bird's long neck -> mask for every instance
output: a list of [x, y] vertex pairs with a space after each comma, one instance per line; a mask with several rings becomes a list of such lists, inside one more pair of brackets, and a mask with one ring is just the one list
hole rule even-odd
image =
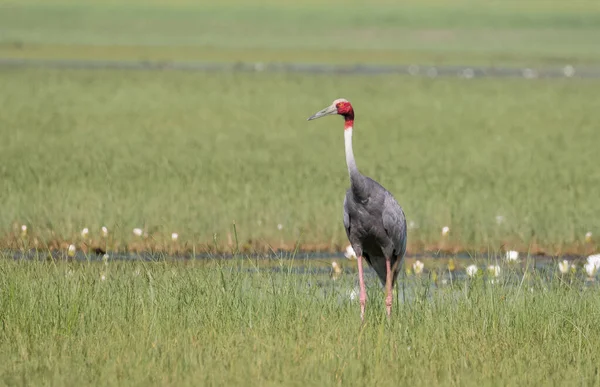
[[364, 176], [359, 171], [356, 164], [353, 152], [352, 139], [354, 121], [353, 117], [345, 117], [345, 125], [344, 132], [346, 161], [350, 178], [351, 186], [353, 194], [360, 198], [366, 198], [366, 184]]

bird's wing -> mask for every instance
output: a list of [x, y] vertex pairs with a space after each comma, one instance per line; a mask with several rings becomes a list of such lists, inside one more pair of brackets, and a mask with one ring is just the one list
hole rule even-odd
[[403, 256], [406, 250], [406, 222], [404, 212], [397, 202], [390, 196], [386, 196], [384, 203], [384, 208], [382, 214], [383, 223], [386, 233], [391, 240], [394, 246], [394, 254], [397, 256]]

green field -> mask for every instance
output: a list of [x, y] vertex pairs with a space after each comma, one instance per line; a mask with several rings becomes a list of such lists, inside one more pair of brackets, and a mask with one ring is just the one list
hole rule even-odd
[[0, 57], [27, 58], [115, 59], [228, 62], [236, 61], [281, 62], [424, 64], [499, 65], [600, 65], [600, 4], [595, 1], [504, 1], [462, 0], [449, 2], [433, 1], [329, 1], [325, 3], [314, 1], [222, 1], [217, 4], [207, 1], [91, 1], [4, 1], [0, 2]]
[[[523, 385], [600, 386], [600, 302], [597, 273], [585, 274], [580, 257], [564, 276], [557, 272], [557, 255], [598, 253], [600, 239], [598, 78], [521, 79], [312, 74], [68, 69], [1, 66], [0, 74], [0, 385], [219, 385], [470, 386]], [[3, 59], [300, 63], [559, 67], [574, 64], [578, 76], [584, 67], [600, 69], [600, 1], [420, 0], [243, 1], [142, 0], [0, 0], [0, 63]], [[344, 274], [330, 277], [331, 259], [300, 260], [296, 251], [340, 252], [348, 243], [342, 224], [342, 202], [348, 182], [340, 117], [307, 122], [306, 118], [341, 96], [350, 100], [355, 107], [354, 151], [359, 169], [388, 188], [403, 206], [408, 220], [408, 254], [399, 283], [399, 301], [390, 320], [385, 319], [384, 295], [369, 269], [366, 323], [361, 326], [356, 298], [356, 260], [337, 260]], [[521, 251], [519, 264], [497, 258], [508, 249]], [[206, 254], [210, 259], [172, 260], [175, 253]], [[445, 258], [422, 258], [413, 253], [450, 252]], [[463, 274], [472, 262], [481, 269], [474, 279]], [[276, 259], [261, 259], [249, 254], [278, 251]], [[96, 247], [108, 252], [101, 263], [90, 251]], [[499, 263], [502, 273], [496, 278], [485, 267]], [[78, 256], [64, 260], [70, 244], [76, 246]], [[418, 258], [426, 264], [420, 276], [412, 266]], [[234, 253], [232, 260], [216, 259], [221, 252]], [[13, 259], [22, 252], [35, 255], [34, 259]], [[533, 258], [527, 253], [547, 253], [553, 257]]]
[[2, 259], [0, 263], [0, 385], [242, 385], [246, 386], [315, 385], [381, 386], [404, 385], [476, 386], [501, 385], [598, 385], [600, 306], [598, 288], [570, 278], [547, 280], [543, 274], [505, 271], [500, 281], [492, 285], [486, 276], [438, 287], [425, 278], [408, 277], [406, 302], [397, 304], [392, 320], [386, 322], [382, 291], [376, 285], [370, 290], [365, 326], [360, 325], [358, 304], [347, 296], [355, 276], [332, 281], [324, 274], [294, 274], [289, 262], [281, 261], [282, 273], [258, 270], [252, 261], [242, 260], [227, 264], [218, 261], [207, 263], [130, 262], [105, 264], [33, 262], [18, 262]]
[[[237, 242], [244, 251], [299, 247], [310, 250], [340, 250], [348, 242], [342, 225], [342, 199], [349, 184], [343, 150], [342, 120], [335, 117], [307, 123], [306, 118], [342, 95], [352, 101], [356, 109], [355, 152], [360, 170], [385, 185], [404, 207], [407, 219], [418, 227], [409, 231], [409, 252], [441, 249], [514, 249], [531, 251], [592, 253], [597, 244], [584, 242], [585, 232], [600, 230], [600, 203], [596, 194], [600, 179], [596, 154], [600, 136], [596, 128], [600, 113], [596, 107], [599, 82], [587, 80], [418, 79], [399, 76], [334, 76], [70, 70], [29, 70], [1, 70], [2, 139], [0, 146], [2, 174], [0, 220], [5, 246], [56, 247], [81, 242], [80, 230], [88, 226], [93, 245], [104, 244], [121, 249], [180, 249], [188, 251], [228, 250], [237, 243], [232, 223], [236, 222]], [[145, 230], [149, 238], [138, 238], [131, 233], [136, 226]], [[110, 228], [108, 241], [100, 241], [100, 226]], [[29, 225], [28, 237], [21, 241], [19, 225]], [[447, 239], [442, 240], [440, 231], [445, 225], [452, 229]], [[181, 234], [177, 245], [169, 242], [172, 231]], [[499, 225], [496, 216], [505, 217]]]

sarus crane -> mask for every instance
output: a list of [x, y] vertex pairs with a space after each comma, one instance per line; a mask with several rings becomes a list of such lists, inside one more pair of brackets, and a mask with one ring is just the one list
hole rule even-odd
[[350, 187], [346, 193], [343, 204], [343, 223], [348, 238], [357, 256], [360, 288], [361, 321], [364, 321], [366, 298], [362, 258], [374, 269], [385, 288], [386, 294], [385, 300], [387, 316], [391, 316], [392, 302], [392, 290], [396, 282], [402, 260], [406, 250], [406, 222], [403, 210], [391, 193], [376, 181], [360, 173], [357, 167], [353, 153], [352, 138], [354, 119], [354, 111], [350, 102], [345, 99], [335, 99], [331, 105], [309, 117], [308, 121], [334, 114], [341, 115], [344, 119], [345, 154], [350, 180]]

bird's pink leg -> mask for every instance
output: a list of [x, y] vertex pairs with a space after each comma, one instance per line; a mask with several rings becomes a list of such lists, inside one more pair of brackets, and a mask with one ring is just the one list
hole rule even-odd
[[386, 305], [387, 315], [389, 318], [391, 314], [392, 304], [392, 279], [391, 260], [388, 258], [386, 258], [386, 299], [385, 301]]
[[361, 308], [361, 321], [364, 321], [365, 308], [366, 304], [366, 292], [363, 273], [362, 259], [363, 259], [361, 255], [357, 260], [358, 262], [359, 281], [360, 289], [360, 293], [359, 297]]

